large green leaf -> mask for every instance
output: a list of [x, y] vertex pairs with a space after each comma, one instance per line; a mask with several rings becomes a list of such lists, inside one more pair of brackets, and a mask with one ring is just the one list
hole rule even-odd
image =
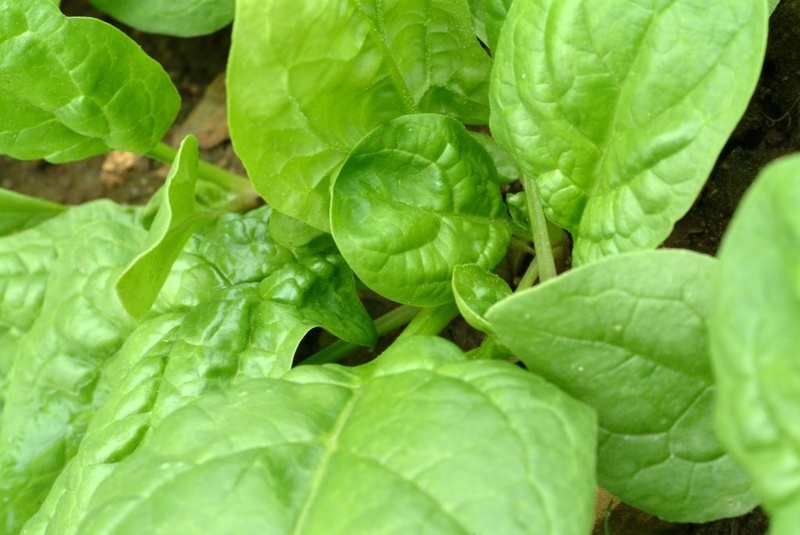
[[31, 327], [40, 313], [48, 282], [48, 277], [54, 263], [69, 247], [72, 239], [82, 227], [94, 220], [105, 220], [131, 223], [134, 219], [132, 211], [123, 210], [109, 201], [98, 201], [75, 207], [32, 228], [0, 239], [0, 409], [2, 409], [6, 386], [5, 378], [14, 360], [18, 342]]
[[753, 477], [754, 485], [771, 517], [770, 534], [783, 535], [795, 534], [800, 523], [800, 330], [800, 276], [800, 157], [793, 156], [777, 162], [765, 169], [742, 201], [723, 240], [719, 255], [721, 268], [715, 285], [713, 309], [710, 325], [711, 347], [719, 388], [717, 410], [719, 437]]
[[228, 72], [229, 110], [232, 139], [259, 193], [275, 208], [320, 229], [328, 230], [329, 183], [350, 150], [372, 129], [401, 115], [421, 110], [450, 113], [473, 122], [486, 122], [488, 115], [488, 75], [491, 63], [470, 31], [470, 16], [466, 0], [404, 0], [400, 1], [348, 0], [238, 0]]
[[179, 409], [155, 428], [148, 440], [91, 493], [86, 518], [79, 524], [65, 515], [62, 520], [79, 534], [114, 533], [252, 533], [355, 534], [422, 533], [584, 534], [591, 526], [594, 491], [594, 412], [536, 377], [504, 362], [472, 362], [454, 345], [437, 338], [411, 338], [397, 344], [372, 364], [353, 369], [332, 365], [299, 367], [280, 380], [266, 379], [250, 380]]
[[186, 37], [209, 34], [227, 25], [233, 20], [235, 0], [91, 0], [91, 4], [125, 24], [144, 32]]
[[496, 179], [496, 171], [489, 155], [456, 120], [442, 115], [420, 114], [401, 117], [371, 132], [351, 153], [338, 175], [332, 188], [331, 227], [334, 238], [345, 259], [359, 278], [373, 290], [395, 301], [418, 306], [433, 306], [452, 301], [451, 276], [456, 265], [475, 262], [485, 268], [493, 268], [504, 256], [510, 236], [505, 207]]
[[114, 281], [127, 261], [136, 253], [145, 232], [134, 224], [107, 220], [94, 222], [82, 227], [53, 265], [41, 311], [28, 332], [18, 341], [15, 357], [7, 378], [7, 391], [0, 432], [0, 533], [16, 533], [27, 518], [36, 511], [66, 460], [73, 455], [85, 429], [93, 401], [93, 394], [102, 364], [117, 351], [135, 324], [121, 307], [113, 292]]
[[670, 520], [701, 522], [745, 513], [757, 504], [748, 477], [719, 444], [714, 433], [713, 408], [715, 389], [707, 347], [707, 317], [710, 304], [710, 286], [717, 267], [713, 258], [684, 251], [660, 250], [619, 255], [579, 268], [532, 289], [517, 294], [491, 307], [485, 315], [498, 341], [518, 355], [529, 368], [596, 409], [599, 419], [598, 478], [600, 485], [631, 505]]
[[620, 252], [655, 247], [667, 237], [676, 221], [690, 208], [728, 138], [743, 113], [758, 80], [766, 43], [767, 13], [764, 1], [718, 0], [650, 0], [635, 3], [600, 0], [520, 0], [513, 3], [501, 33], [492, 80], [492, 130], [500, 144], [515, 154], [525, 173], [534, 178], [548, 217], [574, 234], [574, 261], [579, 264]]
[[151, 149], [162, 137], [178, 112], [180, 101], [177, 91], [161, 66], [145, 54], [139, 46], [117, 29], [96, 19], [65, 17], [51, 0], [4, 0], [0, 5], [0, 95], [0, 153], [20, 159], [44, 158], [55, 163], [84, 158], [114, 149], [143, 153]]
[[149, 311], [168, 276], [173, 264], [180, 254], [186, 243], [195, 231], [213, 222], [219, 214], [208, 212], [198, 212], [195, 200], [195, 186], [197, 177], [198, 153], [197, 139], [189, 135], [182, 143], [173, 163], [159, 197], [159, 207], [143, 245], [143, 249], [130, 263], [122, 273], [115, 286], [117, 294], [126, 311], [136, 318], [141, 318]]
[[[13, 373], [9, 377], [9, 397], [0, 444], [0, 510], [14, 519], [14, 532], [39, 505], [61, 469], [80, 445], [78, 457], [57, 483], [37, 525], [58, 513], [76, 517], [85, 485], [96, 485], [120, 460], [134, 451], [150, 426], [203, 393], [218, 390], [241, 378], [283, 375], [290, 367], [298, 345], [310, 329], [320, 326], [346, 341], [371, 346], [375, 341], [374, 327], [356, 295], [353, 277], [329, 239], [326, 247], [316, 243], [291, 249], [275, 244], [268, 232], [269, 207], [265, 207], [242, 216], [230, 213], [220, 218], [215, 226], [194, 234], [179, 257], [144, 324], [115, 335], [106, 324], [118, 320], [121, 307], [116, 302], [114, 279], [125, 264], [102, 248], [104, 242], [89, 234], [86, 242], [70, 243], [73, 258], [100, 257], [115, 269], [101, 280], [85, 262], [70, 271], [57, 262], [51, 280], [69, 280], [74, 286], [91, 285], [88, 303], [52, 282], [48, 299], [60, 305], [46, 304], [38, 321], [22, 340]], [[85, 428], [98, 404], [97, 424]], [[75, 275], [74, 269], [86, 271], [87, 281]], [[113, 244], [131, 242], [114, 234]], [[108, 221], [97, 226], [114, 230]], [[141, 245], [131, 244], [132, 256]], [[43, 415], [40, 406], [50, 407]], [[93, 226], [81, 230], [86, 235]]]

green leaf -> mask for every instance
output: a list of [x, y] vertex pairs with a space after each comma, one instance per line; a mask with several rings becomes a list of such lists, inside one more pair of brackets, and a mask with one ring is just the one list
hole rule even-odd
[[316, 241], [324, 241], [331, 236], [303, 222], [275, 210], [271, 216], [269, 222], [269, 227], [271, 235], [276, 242], [286, 247], [293, 248], [304, 246]]
[[0, 187], [0, 236], [16, 233], [35, 226], [67, 210], [66, 206], [53, 202], [17, 193]]
[[353, 150], [342, 168], [332, 188], [331, 225], [333, 236], [342, 254], [358, 277], [373, 290], [392, 300], [418, 306], [437, 306], [453, 300], [451, 285], [452, 270], [459, 264], [472, 263], [491, 269], [503, 258], [510, 236], [505, 208], [496, 180], [496, 172], [490, 157], [456, 120], [441, 115], [421, 114], [402, 117], [374, 130]]
[[453, 272], [452, 288], [456, 303], [460, 312], [464, 318], [472, 327], [486, 333], [491, 333], [491, 326], [484, 317], [485, 313], [491, 306], [512, 294], [512, 290], [504, 280], [475, 263], [456, 266]]
[[660, 250], [617, 255], [569, 272], [532, 289], [518, 293], [490, 308], [485, 316], [499, 342], [517, 354], [532, 372], [537, 373], [597, 410], [599, 419], [598, 481], [606, 490], [633, 506], [672, 521], [699, 522], [742, 514], [757, 505], [748, 477], [720, 445], [714, 434], [713, 405], [716, 392], [707, 347], [707, 318], [710, 305], [710, 288], [717, 266], [712, 258], [684, 251]]
[[759, 76], [766, 43], [767, 17], [765, 2], [685, 0], [652, 0], [636, 3], [576, 0], [521, 0], [512, 4], [500, 38], [492, 80], [492, 131], [501, 146], [513, 153], [527, 176], [535, 178], [538, 192], [550, 220], [574, 234], [573, 260], [577, 265], [624, 251], [653, 248], [668, 236], [675, 222], [690, 208], [748, 103]]
[[137, 44], [118, 30], [96, 19], [65, 17], [50, 0], [5, 0], [0, 7], [0, 113], [0, 153], [20, 159], [44, 158], [52, 162], [62, 162], [84, 158], [113, 149], [145, 153], [161, 139], [177, 113], [180, 101], [177, 91], [160, 65], [146, 55]]
[[90, 0], [94, 6], [125, 24], [144, 32], [184, 37], [190, 37], [208, 34], [217, 31], [230, 23], [234, 16], [234, 0]]
[[188, 136], [182, 143], [168, 175], [159, 201], [160, 205], [143, 246], [143, 250], [133, 259], [120, 276], [115, 286], [117, 294], [126, 311], [135, 318], [141, 318], [150, 310], [168, 276], [173, 264], [188, 240], [195, 231], [212, 222], [217, 218], [217, 214], [196, 211], [195, 194], [195, 187], [197, 176], [198, 151], [197, 140], [192, 136]]
[[512, 184], [520, 179], [521, 173], [519, 167], [512, 155], [500, 147], [492, 137], [484, 133], [480, 132], [470, 131], [470, 135], [487, 151], [494, 161], [498, 175], [498, 179], [501, 184]]
[[743, 199], [723, 239], [719, 254], [720, 272], [715, 284], [713, 307], [710, 324], [711, 350], [719, 388], [717, 419], [720, 438], [754, 479], [754, 485], [771, 517], [770, 534], [781, 535], [795, 533], [800, 522], [800, 336], [797, 328], [800, 317], [800, 210], [800, 156], [790, 156], [772, 164], [764, 170]]
[[6, 387], [6, 377], [15, 359], [17, 343], [31, 327], [41, 311], [50, 271], [57, 258], [67, 250], [72, 239], [87, 222], [99, 219], [118, 221], [134, 221], [130, 210], [123, 210], [109, 201], [98, 201], [74, 207], [32, 228], [0, 239], [0, 408], [2, 410]]
[[282, 380], [252, 380], [201, 399], [181, 409], [157, 426], [145, 444], [94, 490], [85, 519], [77, 528], [76, 533], [141, 533], [143, 529], [163, 533], [296, 533], [333, 535], [347, 533], [504, 533], [582, 534], [590, 529], [595, 489], [593, 477], [595, 419], [592, 411], [538, 378], [504, 362], [467, 362], [464, 354], [449, 342], [433, 338], [412, 338], [397, 344], [372, 364], [358, 368], [306, 366], [294, 370]]
[[486, 43], [490, 50], [496, 52], [500, 32], [506, 19], [513, 0], [483, 0], [485, 4], [485, 25], [487, 37]]
[[0, 432], [0, 533], [16, 533], [22, 525], [39, 507], [66, 460], [73, 455], [84, 432], [92, 409], [94, 389], [103, 363], [117, 351], [135, 326], [114, 297], [113, 284], [122, 267], [135, 253], [145, 234], [135, 226], [115, 221], [98, 221], [82, 227], [53, 265], [40, 315], [17, 345], [17, 353], [7, 378], [8, 385]]
[[276, 209], [322, 230], [329, 230], [328, 210], [330, 182], [351, 149], [374, 128], [402, 115], [420, 110], [451, 113], [465, 120], [486, 122], [488, 111], [488, 74], [492, 64], [471, 33], [470, 16], [466, 0], [338, 1], [316, 0], [299, 3], [293, 0], [238, 0], [228, 72], [231, 137], [259, 193]]

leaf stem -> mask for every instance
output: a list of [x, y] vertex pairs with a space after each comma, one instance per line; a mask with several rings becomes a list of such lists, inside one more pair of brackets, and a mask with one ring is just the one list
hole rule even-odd
[[523, 179], [525, 188], [534, 245], [536, 253], [535, 260], [538, 266], [539, 276], [541, 283], [557, 276], [547, 226], [547, 221], [537, 194], [535, 181], [526, 175]]
[[432, 307], [422, 309], [399, 336], [398, 339], [417, 335], [437, 335], [454, 319], [459, 315], [459, 311], [455, 301], [443, 305]]
[[[374, 325], [379, 337], [380, 336], [387, 334], [408, 323], [420, 312], [420, 308], [403, 305], [374, 320]], [[307, 358], [300, 363], [302, 365], [317, 365], [335, 362], [362, 346], [341, 340], [338, 340]]]
[[[240, 175], [229, 172], [201, 159], [198, 161], [198, 178], [217, 185], [231, 192], [246, 194], [256, 194], [252, 185], [248, 179]], [[160, 141], [146, 156], [165, 163], [172, 164], [178, 150]]]
[[539, 263], [534, 259], [529, 265], [519, 282], [515, 291], [520, 291], [532, 287], [534, 283], [539, 276]]

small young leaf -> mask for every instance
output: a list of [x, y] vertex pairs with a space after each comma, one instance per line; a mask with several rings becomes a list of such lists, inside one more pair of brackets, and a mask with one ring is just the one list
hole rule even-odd
[[400, 341], [373, 363], [353, 370], [335, 365], [299, 367], [280, 379], [251, 380], [199, 400], [179, 410], [158, 425], [145, 444], [123, 462], [95, 489], [77, 533], [141, 534], [143, 525], [158, 533], [211, 534], [236, 533], [300, 533], [314, 535], [421, 533], [584, 534], [590, 529], [595, 490], [594, 475], [595, 421], [593, 412], [549, 384], [505, 362], [469, 362], [458, 348], [442, 339], [419, 337]]
[[191, 235], [200, 228], [213, 222], [218, 215], [212, 213], [196, 212], [195, 197], [195, 185], [197, 176], [198, 148], [196, 139], [189, 135], [181, 144], [166, 180], [160, 200], [158, 211], [150, 227], [149, 233], [143, 245], [143, 249], [124, 270], [115, 286], [117, 294], [126, 311], [136, 318], [141, 318], [149, 311], [168, 276], [173, 264]]
[[114, 149], [143, 153], [151, 149], [163, 136], [179, 110], [180, 98], [169, 77], [160, 65], [146, 55], [139, 46], [117, 29], [96, 19], [65, 17], [51, 0], [4, 0], [0, 5], [0, 106], [0, 153], [19, 159], [46, 159], [52, 162], [63, 162], [85, 158]]
[[706, 316], [710, 304], [709, 293], [716, 266], [713, 258], [685, 251], [661, 250], [618, 255], [576, 269], [534, 288], [520, 292], [490, 308], [485, 316], [499, 342], [519, 356], [528, 368], [598, 410], [600, 430], [598, 457], [598, 483], [627, 503], [668, 520], [684, 522], [702, 522], [746, 513], [757, 504], [748, 476], [723, 449], [714, 435], [713, 406], [715, 390], [707, 348]]
[[22, 231], [35, 226], [67, 210], [66, 206], [53, 202], [17, 193], [0, 187], [0, 236]]
[[456, 120], [441, 115], [421, 114], [402, 117], [374, 130], [354, 148], [338, 175], [332, 189], [331, 229], [340, 251], [358, 277], [373, 290], [395, 301], [418, 306], [437, 306], [453, 300], [451, 285], [452, 270], [459, 264], [476, 263], [485, 268], [493, 268], [504, 255], [510, 238], [505, 207], [496, 180], [496, 171], [490, 157]]
[[711, 350], [719, 388], [717, 419], [720, 438], [739, 462], [748, 470], [771, 518], [770, 533], [777, 535], [794, 534], [800, 524], [800, 330], [800, 209], [800, 157], [792, 156], [778, 161], [765, 169], [743, 199], [723, 239], [719, 254], [720, 272], [715, 284], [713, 307], [710, 324]]
[[420, 110], [449, 113], [468, 122], [486, 123], [488, 115], [488, 79], [491, 63], [472, 33], [467, 0], [345, 0], [332, 2], [327, 0], [238, 0], [228, 72], [231, 138], [259, 193], [276, 209], [322, 230], [329, 230], [330, 183], [350, 150], [374, 128], [400, 116]]
[[233, 20], [235, 0], [90, 0], [93, 5], [123, 23], [144, 32], [185, 37], [199, 36], [214, 32], [229, 24]]
[[500, 147], [492, 137], [481, 132], [470, 131], [470, 135], [477, 140], [492, 158], [495, 164], [498, 174], [498, 179], [501, 184], [511, 184], [517, 181], [521, 176], [521, 172], [513, 156], [509, 153]]
[[574, 234], [573, 262], [580, 264], [625, 251], [654, 248], [668, 236], [675, 222], [690, 208], [748, 103], [759, 76], [765, 50], [768, 18], [764, 1], [651, 0], [634, 4], [601, 0], [524, 0], [513, 3], [501, 33], [492, 78], [492, 131], [499, 144], [514, 154], [526, 175], [536, 179], [538, 192], [550, 220]]
[[484, 315], [491, 306], [506, 297], [512, 295], [512, 291], [504, 280], [476, 264], [457, 265], [453, 272], [452, 287], [456, 302], [460, 312], [466, 321], [473, 327], [485, 333], [491, 333], [491, 325], [485, 320]]

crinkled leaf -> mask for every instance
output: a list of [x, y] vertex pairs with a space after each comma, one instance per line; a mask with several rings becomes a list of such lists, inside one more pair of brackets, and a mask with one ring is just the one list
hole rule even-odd
[[143, 153], [151, 149], [162, 137], [178, 112], [180, 101], [177, 91], [161, 66], [145, 54], [137, 44], [112, 26], [93, 18], [72, 18], [64, 16], [51, 0], [4, 0], [0, 5], [0, 105], [0, 152], [19, 159], [46, 159], [54, 163], [80, 159], [115, 149]]
[[160, 198], [159, 207], [141, 251], [124, 270], [115, 286], [117, 294], [126, 311], [136, 318], [141, 318], [150, 310], [168, 276], [174, 262], [193, 233], [200, 228], [214, 221], [218, 215], [208, 212], [197, 212], [195, 200], [195, 185], [197, 176], [198, 152], [197, 141], [192, 135], [183, 141], [172, 165]]
[[418, 306], [433, 306], [452, 301], [451, 276], [455, 266], [466, 263], [477, 263], [486, 268], [493, 268], [504, 256], [510, 236], [505, 208], [496, 180], [496, 172], [490, 157], [456, 120], [441, 115], [422, 114], [401, 117], [371, 132], [351, 153], [337, 177], [332, 190], [331, 225], [333, 236], [342, 254], [358, 277], [373, 290], [395, 301]]
[[721, 447], [714, 434], [713, 407], [716, 392], [707, 349], [707, 317], [710, 304], [710, 287], [717, 265], [712, 258], [684, 251], [662, 250], [619, 255], [582, 267], [496, 304], [485, 315], [499, 341], [519, 356], [528, 368], [599, 411], [598, 481], [611, 493], [634, 506], [668, 520], [700, 522], [743, 514], [757, 504], [748, 476]]
[[179, 410], [157, 426], [145, 444], [119, 466], [92, 494], [88, 513], [76, 533], [197, 533], [295, 533], [331, 535], [349, 533], [514, 533], [585, 534], [591, 525], [594, 491], [593, 473], [595, 420], [592, 411], [536, 377], [504, 362], [468, 362], [460, 349], [438, 338], [411, 338], [396, 345], [373, 363], [353, 370], [335, 365], [298, 367], [281, 380], [256, 379], [205, 397]]
[[487, 333], [491, 333], [491, 327], [484, 317], [485, 312], [493, 305], [504, 298], [512, 295], [512, 291], [506, 282], [496, 275], [476, 264], [457, 265], [453, 272], [452, 287], [455, 300], [460, 312], [466, 321], [473, 327]]
[[376, 341], [373, 325], [356, 295], [352, 274], [330, 244], [325, 254], [316, 245], [291, 249], [276, 244], [269, 235], [268, 224], [271, 208], [265, 207], [244, 215], [226, 214], [213, 227], [194, 234], [174, 266], [149, 318], [132, 332], [119, 352], [110, 359], [94, 393], [95, 406], [100, 404], [75, 457], [56, 482], [40, 514], [33, 519], [26, 533], [44, 533], [44, 529], [58, 529], [57, 533], [73, 533], [94, 488], [115, 469], [118, 463], [136, 450], [151, 428], [179, 408], [204, 394], [221, 390], [245, 378], [283, 375], [290, 367], [299, 342], [310, 329], [320, 326], [348, 342], [371, 345]]
[[620, 252], [655, 247], [669, 235], [675, 221], [689, 209], [708, 176], [722, 148], [745, 109], [759, 77], [766, 43], [767, 15], [764, 1], [651, 0], [640, 3], [575, 0], [523, 0], [513, 3], [501, 33], [492, 80], [492, 131], [499, 143], [513, 153], [526, 174], [534, 178], [548, 217], [574, 234], [573, 261], [579, 264]]
[[0, 432], [0, 533], [16, 533], [22, 525], [38, 508], [66, 460], [73, 455], [84, 432], [93, 404], [93, 393], [103, 363], [117, 351], [135, 325], [116, 299], [113, 289], [115, 279], [140, 245], [144, 232], [135, 226], [114, 221], [99, 221], [83, 226], [53, 265], [40, 315], [17, 345], [17, 353], [7, 378], [8, 385]]
[[771, 517], [770, 533], [781, 535], [795, 533], [800, 523], [800, 330], [800, 209], [800, 156], [791, 156], [766, 168], [742, 201], [723, 240], [719, 255], [720, 271], [715, 284], [713, 310], [710, 325], [711, 347], [719, 389], [717, 408], [719, 437], [753, 477], [755, 487]]
[[404, 114], [419, 110], [451, 113], [467, 120], [486, 120], [488, 96], [487, 78], [491, 64], [472, 34], [467, 0], [340, 1], [238, 0], [228, 72], [231, 137], [259, 193], [278, 210], [320, 229], [328, 230], [329, 184], [350, 150], [373, 128]]
[[132, 213], [106, 201], [98, 201], [75, 207], [26, 231], [0, 238], [0, 409], [2, 409], [6, 388], [5, 379], [15, 357], [18, 341], [31, 327], [40, 312], [48, 282], [48, 275], [57, 258], [67, 250], [72, 239], [84, 225], [93, 220], [102, 219], [124, 222], [134, 221]]
[[185, 37], [190, 37], [208, 34], [218, 30], [227, 25], [233, 20], [235, 0], [90, 0], [93, 5], [123, 23], [144, 32]]
[[0, 237], [13, 233], [19, 232], [37, 225], [65, 211], [67, 207], [57, 203], [17, 193], [0, 187]]

